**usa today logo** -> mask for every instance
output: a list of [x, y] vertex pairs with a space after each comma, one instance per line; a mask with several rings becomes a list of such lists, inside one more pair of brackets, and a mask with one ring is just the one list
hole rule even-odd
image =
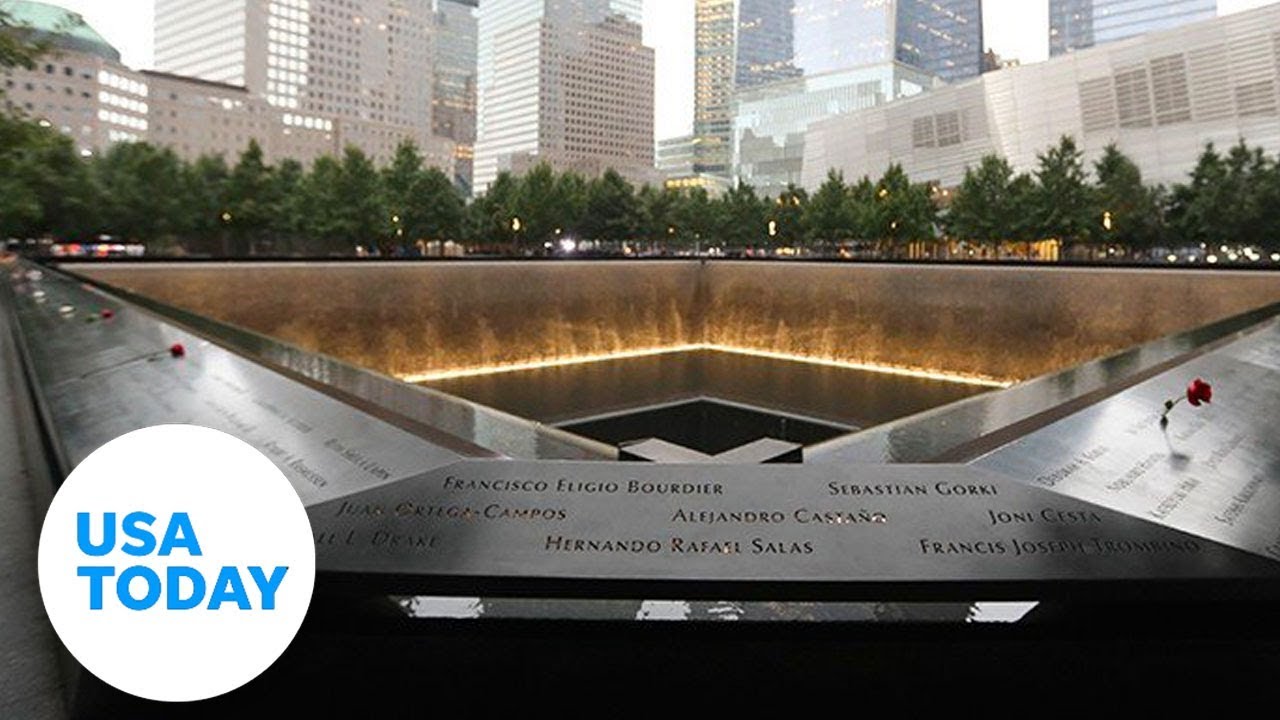
[[274, 663], [293, 640], [307, 612], [314, 586], [315, 555], [309, 520], [296, 493], [277, 467], [251, 446], [227, 434], [192, 426], [163, 426], [131, 433], [101, 447], [77, 467], [56, 495], [44, 522], [39, 549], [39, 584], [51, 623], [69, 652], [90, 672], [121, 691], [155, 701], [193, 701], [216, 697], [246, 684]]

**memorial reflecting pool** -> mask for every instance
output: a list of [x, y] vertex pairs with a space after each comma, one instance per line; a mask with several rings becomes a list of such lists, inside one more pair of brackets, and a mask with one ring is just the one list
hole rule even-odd
[[[696, 350], [433, 380], [423, 385], [525, 418], [561, 427], [606, 443], [657, 437], [688, 446], [711, 445], [700, 449], [713, 455], [764, 435], [807, 445], [880, 424], [992, 390], [989, 386], [708, 350]], [[701, 436], [704, 442], [688, 442], [690, 436]]]
[[[1069, 368], [1280, 300], [1280, 286], [1271, 274], [1230, 271], [726, 261], [520, 262], [442, 263], [166, 263], [69, 266], [95, 281], [298, 348], [298, 363], [314, 352], [406, 382], [427, 385], [445, 395], [392, 403], [428, 426], [494, 444], [530, 432], [540, 444], [511, 440], [497, 450], [509, 456], [579, 457], [581, 436], [611, 446], [668, 432], [710, 450], [755, 433], [808, 446]], [[555, 439], [513, 415], [580, 436]], [[384, 387], [369, 397], [376, 403], [391, 402], [396, 390]], [[503, 412], [480, 423], [486, 407]], [[331, 367], [315, 377], [332, 384]]]

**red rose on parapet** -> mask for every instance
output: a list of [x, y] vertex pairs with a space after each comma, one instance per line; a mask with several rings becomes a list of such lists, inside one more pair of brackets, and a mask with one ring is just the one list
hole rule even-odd
[[1201, 379], [1197, 378], [1188, 385], [1187, 392], [1187, 400], [1193, 406], [1198, 407], [1204, 404], [1210, 403], [1212, 398], [1212, 387]]
[[1184, 399], [1195, 408], [1211, 403], [1213, 391], [1211, 385], [1200, 378], [1197, 378], [1188, 384], [1185, 396], [1172, 399], [1165, 402], [1165, 408], [1160, 421], [1162, 425], [1166, 425], [1171, 411]]

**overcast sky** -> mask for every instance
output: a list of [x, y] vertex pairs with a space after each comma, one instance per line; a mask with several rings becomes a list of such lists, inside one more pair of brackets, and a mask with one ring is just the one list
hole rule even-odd
[[[645, 34], [647, 43], [657, 50], [657, 134], [660, 139], [686, 134], [691, 130], [693, 94], [693, 0], [646, 0]], [[107, 39], [120, 49], [127, 65], [137, 68], [151, 67], [153, 55], [153, 0], [48, 0], [79, 12]], [[1027, 64], [1047, 58], [1047, 0], [984, 0], [986, 44], [1006, 59], [1015, 58]], [[1219, 0], [1220, 13], [1226, 14], [1273, 3], [1280, 0]]]

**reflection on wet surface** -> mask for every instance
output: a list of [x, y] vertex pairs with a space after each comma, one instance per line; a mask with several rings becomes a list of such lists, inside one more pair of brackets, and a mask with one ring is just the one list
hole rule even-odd
[[711, 351], [696, 351], [436, 381], [430, 387], [517, 415], [549, 424], [565, 425], [584, 419], [702, 398], [712, 398], [854, 428], [868, 428], [991, 390], [980, 386]]

